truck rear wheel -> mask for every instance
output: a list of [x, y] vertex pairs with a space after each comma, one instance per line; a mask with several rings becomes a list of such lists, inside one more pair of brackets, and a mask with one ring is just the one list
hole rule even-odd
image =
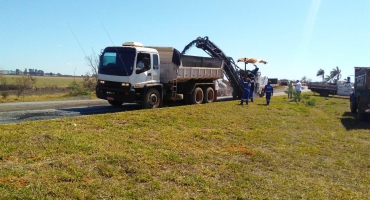
[[199, 87], [197, 87], [193, 92], [191, 99], [191, 103], [194, 104], [201, 104], [203, 101], [204, 96], [203, 94], [203, 90]]
[[159, 108], [161, 104], [161, 99], [162, 101], [160, 94], [158, 90], [154, 88], [151, 88], [146, 92], [143, 103], [143, 107], [147, 109], [158, 108]]
[[351, 113], [356, 113], [357, 111], [357, 103], [352, 103], [351, 101], [350, 106]]
[[107, 102], [113, 106], [118, 107], [122, 105], [124, 103], [120, 101], [107, 100], [109, 101]]
[[215, 94], [213, 89], [212, 87], [208, 87], [206, 90], [203, 100], [203, 103], [210, 103], [214, 101], [214, 94]]
[[327, 91], [320, 91], [320, 96], [327, 97], [329, 96], [329, 92]]

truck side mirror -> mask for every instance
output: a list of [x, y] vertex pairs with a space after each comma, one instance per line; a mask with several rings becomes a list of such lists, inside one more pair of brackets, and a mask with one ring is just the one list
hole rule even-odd
[[350, 77], [347, 77], [347, 83], [350, 83]]

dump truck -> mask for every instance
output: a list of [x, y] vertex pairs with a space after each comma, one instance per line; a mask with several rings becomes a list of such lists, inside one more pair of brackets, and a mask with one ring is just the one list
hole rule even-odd
[[352, 113], [358, 113], [358, 119], [361, 120], [367, 120], [369, 119], [370, 107], [370, 67], [355, 67], [355, 74], [354, 89], [351, 95], [350, 96], [350, 109]]
[[309, 82], [308, 85], [308, 89], [309, 89], [313, 92], [321, 94], [320, 95], [320, 96], [324, 96], [326, 97], [330, 95], [328, 94], [335, 95], [346, 96], [350, 96], [351, 92], [352, 92], [353, 88], [352, 84], [348, 81], [350, 80], [348, 78], [347, 81], [337, 81], [336, 83], [316, 82]]
[[210, 103], [217, 99], [217, 95], [215, 89], [214, 81], [223, 77], [224, 65], [224, 61], [220, 58], [214, 58], [182, 55], [177, 49], [170, 47], [142, 46], [143, 44], [136, 42], [126, 42], [121, 46], [110, 46], [105, 48], [100, 55], [100, 60], [98, 70], [98, 81], [96, 87], [96, 94], [98, 98], [107, 100], [113, 106], [120, 106], [124, 103], [139, 103], [145, 108], [149, 109], [162, 107], [165, 100], [178, 101], [182, 101], [188, 104]]

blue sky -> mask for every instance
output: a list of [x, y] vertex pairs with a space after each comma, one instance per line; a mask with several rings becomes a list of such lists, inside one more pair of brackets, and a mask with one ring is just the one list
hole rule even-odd
[[[301, 79], [304, 75], [314, 81], [321, 79], [315, 75], [319, 69], [324, 69], [327, 75], [337, 65], [342, 71], [342, 79], [353, 74], [353, 66], [370, 66], [370, 0], [247, 0], [231, 0], [227, 1], [215, 0], [139, 0], [79, 1], [65, 0], [61, 1], [43, 0], [1, 0], [0, 7], [0, 70], [10, 70], [32, 68], [56, 73], [81, 75], [91, 71], [85, 60], [85, 54], [89, 56], [94, 51], [98, 54], [105, 46], [120, 45], [126, 41], [137, 41], [149, 46], [171, 46], [181, 51], [190, 42], [200, 36], [207, 36], [229, 56], [236, 60], [241, 57], [255, 57], [268, 61], [267, 65], [259, 65], [262, 74], [271, 78]], [[200, 56], [207, 55], [201, 50], [194, 47], [186, 54]], [[253, 69], [253, 65], [247, 65], [247, 68]], [[240, 63], [240, 67], [244, 68], [244, 64]]]

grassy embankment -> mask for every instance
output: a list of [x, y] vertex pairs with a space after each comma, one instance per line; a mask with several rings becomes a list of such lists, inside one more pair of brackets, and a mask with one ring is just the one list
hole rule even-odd
[[70, 91], [70, 86], [73, 81], [77, 82], [81, 86], [83, 82], [83, 77], [61, 77], [39, 76], [34, 76], [36, 80], [35, 84], [32, 89], [26, 89], [19, 97], [16, 95], [15, 82], [16, 78], [18, 78], [21, 76], [3, 75], [6, 80], [6, 84], [13, 90], [4, 90], [0, 91], [0, 92], [4, 91], [8, 91], [9, 95], [5, 98], [0, 96], [0, 103], [17, 102], [43, 101], [61, 100], [65, 100], [83, 98], [95, 98], [94, 94], [82, 97], [76, 97], [72, 95], [68, 95]]
[[370, 159], [369, 155], [370, 137], [370, 123], [358, 122], [349, 111], [348, 99], [311, 96], [309, 100], [316, 101], [316, 106], [308, 107], [301, 101], [299, 105], [281, 96], [273, 98], [271, 105], [265, 106], [262, 98], [247, 106], [238, 106], [238, 101], [219, 102], [208, 104], [172, 107], [150, 110], [142, 110], [23, 123], [0, 126], [0, 199], [188, 199], [192, 198], [197, 199], [370, 199]]

